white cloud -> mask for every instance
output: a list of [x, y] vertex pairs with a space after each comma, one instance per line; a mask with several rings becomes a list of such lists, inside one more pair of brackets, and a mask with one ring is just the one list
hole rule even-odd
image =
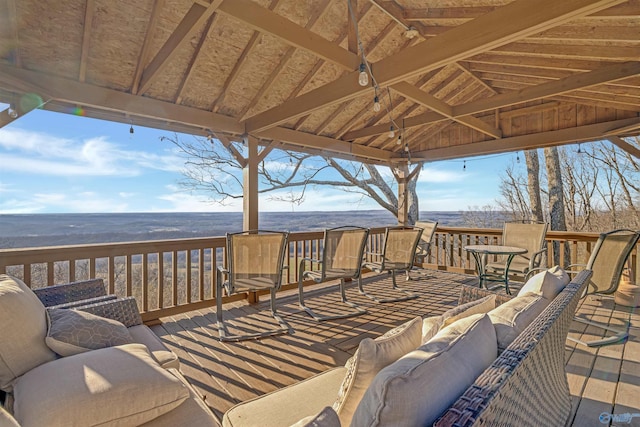
[[79, 141], [57, 137], [43, 133], [14, 129], [1, 129], [0, 134], [0, 148], [4, 150], [0, 155], [0, 160], [5, 170], [31, 174], [61, 176], [138, 176], [143, 173], [143, 169], [153, 169], [176, 172], [180, 170], [183, 165], [183, 160], [173, 153], [169, 152], [165, 155], [123, 149], [119, 146], [110, 142], [104, 137], [97, 137]]
[[446, 183], [461, 182], [466, 177], [461, 173], [449, 171], [439, 170], [435, 168], [426, 167], [421, 172], [417, 182], [424, 183]]

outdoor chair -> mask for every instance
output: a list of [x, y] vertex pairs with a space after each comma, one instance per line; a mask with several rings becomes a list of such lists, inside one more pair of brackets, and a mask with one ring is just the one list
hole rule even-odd
[[[564, 268], [570, 274], [577, 273], [576, 267], [583, 267], [594, 272], [582, 296], [582, 299], [588, 295], [613, 295], [616, 291], [620, 282], [621, 276], [629, 257], [640, 237], [640, 232], [630, 230], [620, 229], [601, 234], [586, 265], [582, 264], [573, 264]], [[629, 322], [621, 328], [612, 327], [576, 316], [574, 320], [584, 324], [597, 327], [613, 333], [613, 335], [598, 340], [584, 341], [569, 337], [572, 341], [592, 347], [616, 343], [626, 340], [628, 335]]]
[[[344, 226], [325, 230], [322, 260], [304, 258], [300, 261], [298, 286], [299, 290], [299, 305], [311, 316], [318, 321], [338, 319], [365, 314], [366, 310], [347, 300], [345, 289], [345, 279], [357, 279], [360, 283], [363, 256], [369, 233], [369, 229], [355, 226]], [[306, 279], [311, 279], [317, 283], [340, 278], [340, 289], [342, 302], [351, 308], [346, 311], [331, 315], [319, 315], [304, 304], [303, 281]], [[316, 263], [320, 268], [316, 270], [305, 270], [306, 262]]]
[[[502, 242], [502, 246], [511, 246], [527, 249], [527, 252], [521, 255], [515, 255], [509, 266], [509, 275], [513, 274], [524, 279], [529, 271], [542, 267], [543, 261], [547, 251], [545, 238], [548, 226], [548, 223], [531, 223], [505, 222], [503, 227]], [[505, 266], [507, 255], [498, 255], [495, 260], [487, 261], [485, 271], [496, 274], [504, 274]]]
[[[437, 221], [416, 221], [415, 226], [423, 229], [421, 236], [416, 249], [415, 259], [415, 263], [422, 263], [428, 260], [431, 253], [431, 249], [438, 223]], [[407, 271], [407, 280], [410, 280], [409, 271]], [[420, 277], [426, 278], [425, 274]]]
[[360, 293], [379, 303], [403, 301], [413, 299], [418, 297], [418, 295], [402, 289], [398, 288], [396, 281], [396, 273], [399, 271], [405, 271], [408, 278], [408, 271], [412, 269], [414, 265], [416, 250], [424, 229], [417, 227], [395, 227], [391, 228], [387, 228], [385, 234], [385, 239], [382, 253], [367, 253], [379, 257], [380, 262], [365, 262], [363, 266], [377, 273], [386, 271], [392, 274], [392, 289], [406, 294], [399, 297], [379, 298], [364, 291], [361, 281], [359, 281], [358, 285]]
[[[236, 233], [228, 233], [226, 237], [227, 249], [227, 268], [218, 267], [216, 300], [217, 306], [217, 321], [220, 341], [237, 341], [262, 337], [291, 332], [290, 326], [278, 314], [276, 308], [276, 294], [281, 286], [288, 236], [288, 232], [281, 232], [261, 230], [253, 230]], [[271, 315], [279, 323], [279, 328], [254, 333], [230, 335], [224, 322], [222, 306], [223, 288], [229, 296], [237, 292], [270, 290]]]

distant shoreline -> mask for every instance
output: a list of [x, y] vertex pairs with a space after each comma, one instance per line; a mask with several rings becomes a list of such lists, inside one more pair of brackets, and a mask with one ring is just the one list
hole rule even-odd
[[[228, 233], [242, 230], [242, 212], [224, 213], [220, 212], [206, 213], [153, 213], [88, 213], [38, 214], [0, 214], [0, 248], [10, 248], [120, 242], [222, 236]], [[383, 210], [361, 211], [274, 212], [262, 212], [259, 216], [260, 229], [287, 230], [292, 232], [320, 230], [345, 225], [354, 225], [368, 227], [382, 227], [396, 224], [395, 218], [390, 212]], [[420, 214], [420, 219], [438, 221], [441, 226], [463, 226], [463, 211], [425, 211]]]

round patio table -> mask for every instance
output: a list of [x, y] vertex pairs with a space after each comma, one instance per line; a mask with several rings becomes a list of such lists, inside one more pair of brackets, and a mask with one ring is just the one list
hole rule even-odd
[[[487, 282], [501, 282], [505, 284], [492, 287], [491, 289], [504, 286], [507, 294], [511, 294], [508, 281], [508, 276], [509, 266], [516, 255], [527, 253], [527, 249], [513, 246], [493, 245], [470, 245], [463, 248], [467, 251], [472, 254], [476, 263], [479, 279], [479, 285], [482, 289], [483, 286], [488, 289]], [[486, 270], [486, 264], [485, 260], [487, 255], [507, 255], [507, 259], [505, 263], [504, 274], [494, 273], [488, 273]]]

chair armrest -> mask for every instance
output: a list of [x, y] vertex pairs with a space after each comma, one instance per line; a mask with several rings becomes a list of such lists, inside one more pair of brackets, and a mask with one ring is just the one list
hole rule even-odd
[[477, 286], [462, 285], [459, 298], [458, 305], [461, 305], [468, 302], [477, 300], [490, 295], [496, 295], [496, 306], [500, 305], [510, 300], [515, 296], [511, 295], [506, 295], [497, 293], [487, 289], [478, 288]]
[[70, 283], [50, 286], [34, 289], [34, 292], [45, 306], [53, 306], [103, 296], [107, 294], [104, 284], [103, 279], [92, 279], [88, 280], [80, 281]]
[[141, 325], [142, 321], [135, 298], [133, 296], [113, 300], [109, 300], [73, 308], [76, 310], [88, 312], [95, 315], [119, 321], [127, 327]]

